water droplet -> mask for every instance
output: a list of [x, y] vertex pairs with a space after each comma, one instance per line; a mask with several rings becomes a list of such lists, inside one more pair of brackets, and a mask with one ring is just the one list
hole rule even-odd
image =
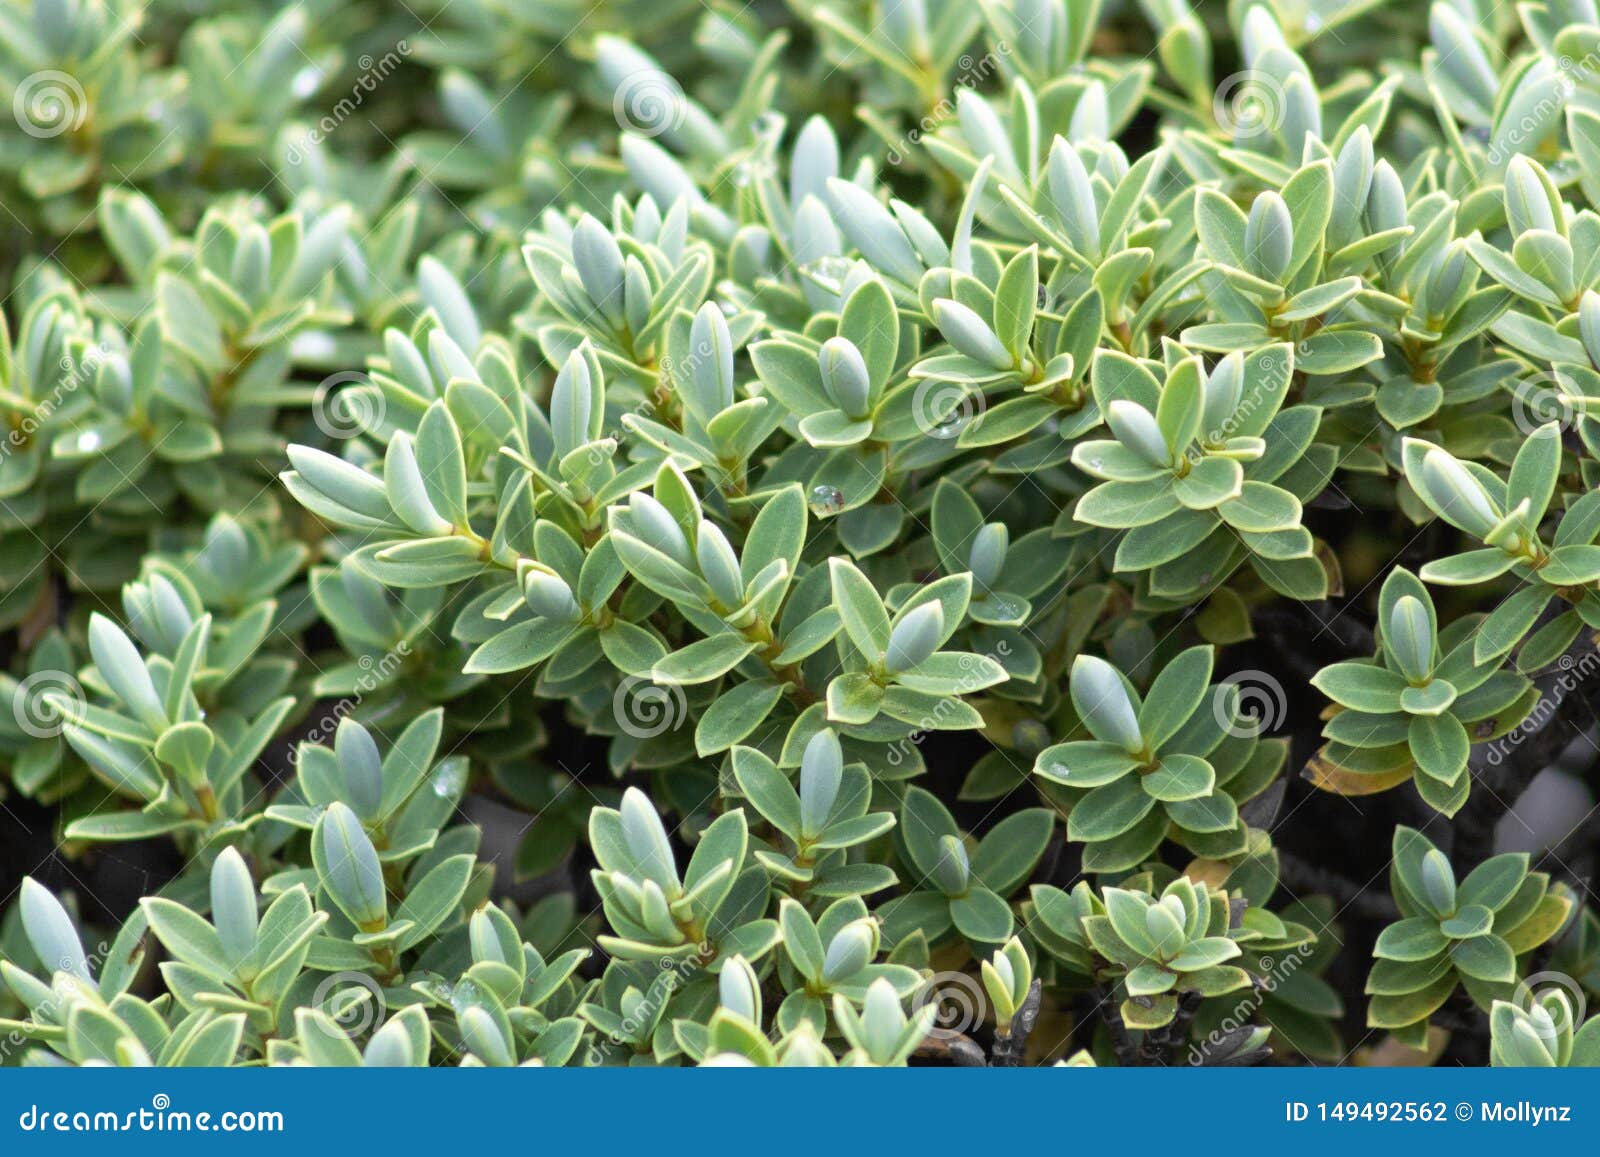
[[102, 443], [102, 437], [99, 432], [91, 430], [82, 432], [76, 440], [76, 445], [79, 452], [90, 453], [99, 449]]
[[808, 272], [820, 282], [831, 283], [836, 287], [842, 284], [852, 268], [852, 264], [848, 259], [837, 256], [825, 256], [812, 262], [806, 267]]
[[440, 798], [453, 798], [460, 794], [465, 785], [466, 777], [466, 765], [464, 761], [452, 760], [441, 767], [432, 777], [432, 789]]
[[338, 347], [331, 333], [327, 331], [309, 331], [295, 336], [293, 343], [293, 352], [296, 357], [308, 361], [318, 361], [331, 359], [336, 356]]
[[313, 66], [307, 66], [297, 72], [291, 82], [291, 88], [294, 95], [298, 98], [304, 100], [315, 94], [322, 82], [323, 74], [321, 70]]
[[813, 487], [810, 494], [809, 505], [812, 513], [819, 517], [828, 517], [839, 513], [844, 508], [844, 494], [838, 487], [824, 484]]

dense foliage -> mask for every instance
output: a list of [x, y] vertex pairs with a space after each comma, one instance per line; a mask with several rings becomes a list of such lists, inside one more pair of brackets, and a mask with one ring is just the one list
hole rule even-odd
[[380, 3], [376, 0], [2, 0], [0, 326], [0, 695], [1, 1056], [6, 1064], [908, 1064], [1600, 1063], [1586, 993], [1600, 990], [1600, 924], [1590, 903], [1600, 594], [1600, 25], [1595, 0], [1233, 0], [873, 0]]

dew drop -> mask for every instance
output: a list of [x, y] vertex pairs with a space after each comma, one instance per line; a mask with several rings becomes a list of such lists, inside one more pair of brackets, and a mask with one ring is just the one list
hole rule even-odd
[[811, 275], [820, 281], [832, 283], [836, 286], [842, 285], [852, 268], [852, 264], [848, 259], [837, 256], [824, 256], [810, 263], [806, 268]]
[[838, 487], [824, 484], [813, 487], [808, 498], [811, 512], [819, 517], [829, 517], [842, 511], [844, 504], [844, 494]]
[[432, 778], [432, 789], [436, 795], [442, 798], [455, 798], [465, 786], [465, 763], [461, 761], [452, 761], [439, 769]]
[[315, 94], [323, 80], [323, 74], [321, 70], [313, 66], [309, 66], [297, 71], [291, 82], [291, 88], [294, 95], [298, 98], [304, 100]]

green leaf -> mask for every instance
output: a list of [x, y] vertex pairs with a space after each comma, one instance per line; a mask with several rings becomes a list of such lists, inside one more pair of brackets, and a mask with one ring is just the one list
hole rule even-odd
[[846, 301], [840, 317], [839, 335], [851, 342], [862, 355], [871, 382], [880, 389], [892, 375], [898, 356], [900, 330], [897, 311], [889, 291], [879, 278], [866, 278], [857, 286]]
[[1070, 692], [1073, 705], [1086, 728], [1100, 741], [1119, 745], [1135, 755], [1146, 749], [1146, 743], [1132, 699], [1120, 673], [1110, 664], [1094, 656], [1080, 655], [1073, 663], [1070, 681]]
[[794, 900], [786, 899], [779, 904], [779, 922], [785, 951], [802, 975], [814, 979], [822, 976], [825, 958], [824, 947], [814, 924], [801, 905]]
[[1165, 802], [1179, 802], [1208, 796], [1215, 786], [1216, 776], [1211, 764], [1195, 755], [1170, 754], [1162, 757], [1157, 766], [1141, 775], [1144, 790], [1155, 799]]
[[1138, 730], [1153, 749], [1158, 750], [1179, 731], [1206, 699], [1213, 666], [1213, 647], [1197, 646], [1186, 649], [1165, 666], [1152, 683], [1138, 714]]
[[542, 661], [575, 635], [578, 629], [568, 625], [541, 619], [517, 624], [498, 633], [478, 647], [467, 660], [463, 668], [466, 673], [498, 674], [520, 670]]
[[744, 739], [765, 721], [783, 693], [783, 685], [768, 681], [751, 681], [737, 686], [721, 694], [702, 715], [696, 726], [695, 735], [696, 752], [705, 757], [720, 752]]
[[1068, 839], [1088, 842], [1106, 841], [1129, 831], [1155, 807], [1156, 800], [1145, 791], [1137, 777], [1130, 776], [1092, 790], [1072, 808], [1068, 823]]
[[865, 656], [875, 659], [881, 657], [888, 645], [890, 633], [889, 617], [881, 599], [866, 577], [852, 563], [840, 558], [831, 558], [828, 563], [834, 603], [846, 633], [857, 649]]
[[1428, 917], [1414, 917], [1400, 920], [1384, 928], [1374, 947], [1374, 954], [1381, 958], [1405, 962], [1430, 960], [1446, 950], [1451, 942], [1439, 929], [1439, 921]]
[[931, 876], [940, 858], [940, 841], [947, 836], [960, 837], [960, 830], [947, 809], [933, 794], [921, 788], [913, 787], [907, 790], [900, 813], [900, 822], [896, 830], [899, 838], [904, 842], [912, 864], [924, 876]]
[[1538, 584], [1531, 584], [1508, 597], [1493, 610], [1480, 624], [1474, 636], [1473, 655], [1476, 663], [1483, 664], [1507, 654], [1531, 629], [1553, 597], [1548, 589]]
[[757, 644], [730, 630], [695, 642], [668, 654], [656, 663], [650, 675], [653, 682], [664, 685], [690, 686], [712, 681], [725, 674], [756, 649]]
[[1139, 761], [1118, 744], [1095, 741], [1073, 741], [1046, 749], [1038, 758], [1035, 771], [1048, 779], [1074, 787], [1087, 789], [1101, 786], [1119, 779], [1139, 766]]
[[950, 902], [950, 913], [957, 930], [970, 940], [980, 944], [1001, 944], [1012, 934], [1014, 923], [1010, 908], [1001, 897], [986, 888], [976, 886], [964, 896], [953, 898]]
[[1037, 246], [1030, 246], [1020, 252], [1007, 264], [996, 287], [994, 316], [996, 333], [1002, 344], [1019, 364], [1030, 355], [1029, 341], [1038, 305], [1039, 274]]
[[1413, 716], [1408, 731], [1408, 744], [1420, 770], [1426, 775], [1446, 783], [1453, 783], [1466, 768], [1471, 745], [1464, 726], [1451, 714]]
[[397, 915], [412, 922], [412, 927], [400, 940], [399, 946], [403, 951], [415, 947], [437, 931], [460, 905], [475, 863], [472, 855], [458, 855], [447, 858], [434, 867], [413, 886], [397, 907]]
[[1486, 548], [1427, 562], [1420, 569], [1420, 577], [1426, 582], [1438, 585], [1476, 585], [1497, 578], [1516, 565], [1516, 557], [1498, 549]]
[[140, 901], [152, 931], [172, 956], [222, 981], [233, 977], [233, 968], [214, 928], [196, 913], [175, 902], [157, 897], [150, 897]]
[[732, 749], [733, 772], [740, 790], [760, 814], [792, 839], [800, 829], [800, 800], [788, 777], [767, 757], [753, 748], [737, 746]]
[[1492, 934], [1485, 934], [1453, 942], [1449, 951], [1450, 959], [1464, 975], [1482, 981], [1496, 983], [1508, 983], [1517, 980], [1516, 959], [1509, 945], [1501, 938]]
[[364, 930], [370, 926], [382, 927], [387, 917], [386, 890], [376, 852], [354, 813], [344, 804], [336, 802], [329, 807], [317, 824], [311, 838], [318, 878], [331, 899], [352, 922]]
[[1014, 814], [1001, 821], [980, 840], [972, 865], [974, 878], [988, 889], [1002, 896], [1010, 895], [1031, 873], [1048, 845], [1055, 828], [1055, 814], [1046, 808], [1032, 808]]
[[1261, 482], [1246, 481], [1242, 484], [1239, 497], [1222, 502], [1216, 509], [1222, 519], [1237, 530], [1258, 533], [1265, 533], [1293, 528], [1300, 523], [1301, 509], [1299, 501], [1289, 492]]
[[[1174, 482], [1174, 494], [1185, 507], [1191, 510], [1210, 510], [1226, 503], [1237, 503], [1243, 494], [1244, 472], [1241, 464], [1230, 459], [1215, 457], [1206, 457], [1201, 459], [1183, 476]], [[1241, 508], [1230, 506], [1237, 518]]]
[[78, 934], [65, 910], [53, 894], [30, 877], [25, 877], [22, 883], [19, 902], [21, 921], [29, 943], [48, 975], [63, 971], [85, 982], [93, 982], [90, 968]]
[[1339, 704], [1355, 710], [1376, 714], [1395, 712], [1400, 709], [1400, 695], [1408, 685], [1401, 674], [1368, 663], [1351, 661], [1339, 663], [1321, 669], [1311, 680], [1312, 685]]

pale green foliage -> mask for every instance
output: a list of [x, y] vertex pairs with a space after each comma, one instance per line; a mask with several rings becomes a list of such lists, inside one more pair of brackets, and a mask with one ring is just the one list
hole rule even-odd
[[[1291, 896], [1277, 827], [1305, 685], [1288, 694], [1263, 661], [1332, 700], [1306, 778], [1337, 795], [1413, 792], [1445, 822], [1485, 803], [1474, 776], [1541, 701], [1540, 674], [1593, 649], [1600, 611], [1600, 95], [1593, 0], [1478, 2], [912, 0], [780, 5], [454, 1], [411, 13], [369, 0], [198, 6], [163, 0], [7, 0], [0, 64], [15, 123], [0, 124], [0, 191], [15, 229], [0, 316], [0, 594], [3, 790], [59, 813], [58, 853], [89, 864], [104, 844], [162, 840], [180, 862], [97, 947], [95, 907], [26, 878], [0, 929], [0, 1027], [32, 1042], [14, 1061], [48, 1064], [567, 1065], [1019, 1063], [1256, 1063], [1272, 1048], [1338, 1061], [1345, 991], [1371, 994], [1366, 1023], [1420, 1049], [1439, 1010], [1476, 1016], [1495, 1064], [1595, 1063], [1595, 1034], [1519, 989], [1535, 948], [1555, 942], [1593, 976], [1592, 914], [1523, 856], [1481, 854], [1482, 814], [1441, 847], [1400, 822], [1373, 964], [1340, 952], [1347, 896]], [[1308, 624], [1299, 666], [1252, 638], [1282, 614]], [[511, 850], [484, 839], [485, 813], [519, 810]], [[1331, 630], [1341, 615], [1377, 624], [1351, 648]], [[524, 908], [505, 886], [536, 877], [549, 895]], [[1265, 713], [1245, 677], [1277, 689]]]

